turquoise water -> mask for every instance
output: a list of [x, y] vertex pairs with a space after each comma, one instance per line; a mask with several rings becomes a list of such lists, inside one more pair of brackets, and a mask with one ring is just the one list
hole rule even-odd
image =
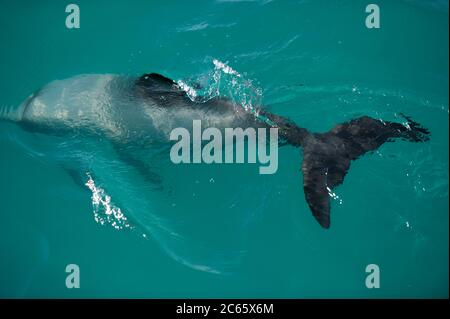
[[[0, 106], [17, 108], [30, 94], [51, 81], [88, 73], [136, 75], [154, 71], [184, 82], [204, 81], [209, 89], [219, 87], [223, 96], [265, 105], [270, 111], [287, 117], [312, 131], [327, 131], [336, 124], [363, 115], [399, 121], [398, 112], [406, 113], [432, 131], [431, 141], [421, 144], [395, 141], [352, 163], [351, 169], [332, 204], [332, 227], [325, 231], [314, 220], [304, 198], [300, 168], [302, 157], [300, 150], [288, 146], [280, 149], [278, 173], [260, 176], [255, 165], [170, 165], [164, 157], [154, 164], [168, 187], [163, 191], [144, 189], [140, 177], [99, 140], [87, 140], [79, 148], [95, 157], [92, 176], [96, 194], [112, 196], [110, 205], [116, 212], [120, 208], [127, 220], [108, 219], [103, 206], [94, 207], [91, 189], [73, 179], [54, 159], [65, 155], [61, 147], [42, 157], [30, 151], [37, 143], [49, 150], [58, 143], [54, 138], [29, 134], [11, 123], [0, 122], [0, 297], [326, 297], [448, 297], [448, 123], [448, 1], [378, 1], [381, 11], [381, 28], [377, 30], [365, 28], [365, 1], [229, 1], [99, 1], [77, 1], [81, 11], [81, 29], [65, 29], [65, 1], [2, 1], [0, 13], [0, 88]], [[366, 265], [374, 263], [381, 267], [381, 288], [366, 289]], [[73, 263], [80, 266], [80, 289], [67, 289], [65, 266]], [[214, 66], [214, 60], [223, 62], [242, 76], [235, 77]], [[213, 77], [220, 74], [220, 86]]]

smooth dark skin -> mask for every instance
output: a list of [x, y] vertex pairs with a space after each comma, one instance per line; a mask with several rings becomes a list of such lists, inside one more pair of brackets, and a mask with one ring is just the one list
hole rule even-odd
[[[350, 167], [350, 163], [366, 153], [377, 149], [386, 142], [392, 141], [396, 138], [412, 142], [424, 142], [429, 140], [430, 132], [407, 116], [401, 115], [408, 121], [407, 126], [398, 123], [378, 120], [367, 116], [357, 118], [345, 123], [339, 124], [326, 133], [312, 133], [305, 129], [298, 126], [286, 118], [261, 110], [259, 114], [270, 120], [279, 130], [280, 137], [290, 145], [303, 148], [303, 161], [302, 166], [304, 191], [306, 200], [315, 218], [323, 228], [330, 228], [330, 203], [329, 192], [342, 183]], [[136, 90], [144, 97], [164, 101], [164, 107], [168, 107], [177, 100], [184, 100], [188, 99], [184, 91], [180, 90], [175, 82], [159, 74], [152, 73], [141, 76], [136, 82]], [[223, 99], [214, 99], [205, 103], [203, 107], [225, 108], [231, 105]], [[254, 126], [263, 127], [271, 127], [267, 124], [253, 120]], [[199, 107], [198, 103], [190, 102], [193, 107]], [[250, 114], [254, 118], [254, 114]]]

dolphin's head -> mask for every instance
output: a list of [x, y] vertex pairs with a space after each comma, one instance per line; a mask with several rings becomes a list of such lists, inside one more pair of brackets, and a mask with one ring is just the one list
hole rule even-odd
[[57, 80], [48, 84], [29, 97], [21, 106], [18, 111], [20, 113], [17, 119], [19, 124], [24, 128], [28, 130], [42, 132], [52, 135], [60, 135], [70, 131], [78, 131], [82, 129], [87, 132], [107, 127], [112, 128], [110, 113], [111, 106], [113, 99], [110, 88], [112, 82], [118, 76], [110, 75], [81, 75], [63, 80]]

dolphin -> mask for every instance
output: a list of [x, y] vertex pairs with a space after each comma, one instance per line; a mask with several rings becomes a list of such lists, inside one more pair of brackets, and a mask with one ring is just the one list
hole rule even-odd
[[26, 130], [56, 136], [73, 136], [81, 132], [100, 139], [105, 138], [112, 141], [115, 150], [122, 154], [121, 159], [134, 166], [148, 180], [156, 185], [161, 182], [159, 175], [153, 171], [147, 157], [142, 154], [152, 147], [167, 150], [166, 145], [170, 144], [169, 137], [171, 130], [178, 127], [192, 129], [193, 120], [200, 119], [203, 127], [230, 128], [278, 128], [280, 138], [287, 144], [303, 150], [303, 161], [301, 168], [303, 175], [303, 188], [306, 201], [313, 215], [319, 224], [326, 229], [330, 227], [330, 198], [329, 193], [343, 182], [352, 162], [367, 153], [375, 150], [385, 143], [398, 139], [413, 142], [423, 142], [429, 140], [430, 132], [409, 117], [402, 114], [407, 123], [402, 124], [363, 116], [338, 125], [324, 133], [315, 133], [299, 126], [288, 118], [274, 114], [261, 107], [256, 110], [249, 110], [224, 97], [216, 97], [200, 102], [191, 99], [183, 88], [173, 80], [158, 73], [149, 73], [135, 78], [113, 75], [83, 75], [53, 82], [34, 93], [16, 110], [0, 112], [0, 117], [14, 122]]

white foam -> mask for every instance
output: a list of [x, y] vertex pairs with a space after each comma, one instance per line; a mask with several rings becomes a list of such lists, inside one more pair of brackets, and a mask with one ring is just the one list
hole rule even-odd
[[104, 189], [95, 185], [93, 178], [87, 172], [88, 180], [85, 185], [91, 190], [92, 194], [92, 201], [94, 217], [95, 221], [101, 225], [108, 224], [118, 230], [131, 227], [127, 219], [122, 212], [120, 208], [114, 205], [111, 201], [111, 197], [106, 193]]
[[236, 71], [226, 64], [214, 58], [213, 63], [217, 69], [222, 70], [224, 73], [229, 74], [236, 75], [237, 77], [241, 77], [241, 75]]
[[188, 96], [191, 100], [195, 100], [195, 99], [198, 95], [197, 91], [186, 83], [184, 81], [180, 80], [178, 81], [177, 82], [178, 86], [184, 91], [185, 91]]

